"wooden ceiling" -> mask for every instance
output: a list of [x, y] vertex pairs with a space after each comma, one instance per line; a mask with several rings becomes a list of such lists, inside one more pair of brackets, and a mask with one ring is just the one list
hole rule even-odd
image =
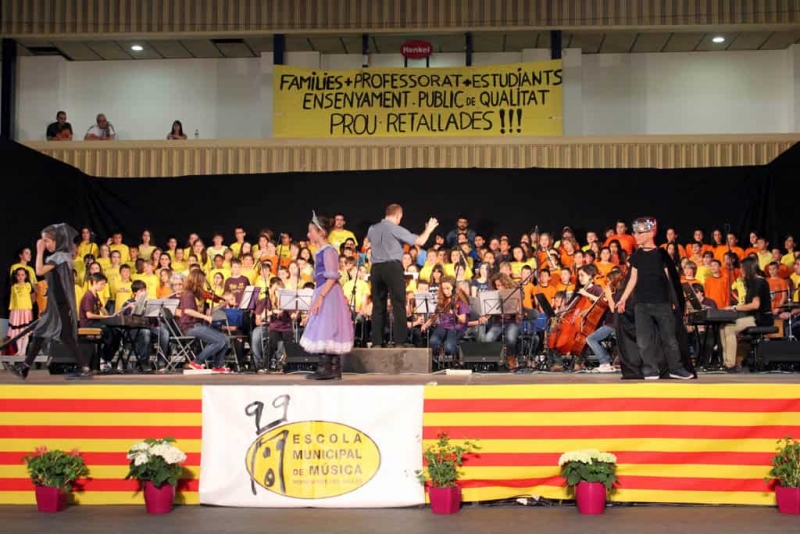
[[[792, 30], [713, 31], [660, 32], [656, 31], [586, 31], [564, 32], [562, 38], [563, 48], [580, 48], [584, 54], [624, 53], [666, 53], [700, 51], [779, 50], [800, 42], [800, 28]], [[210, 39], [135, 40], [131, 39], [99, 40], [20, 40], [19, 53], [24, 56], [39, 55], [62, 55], [70, 60], [81, 61], [113, 60], [210, 58], [239, 58], [256, 57], [265, 52], [271, 52], [273, 44], [272, 35], [255, 37]], [[513, 52], [531, 48], [550, 48], [550, 33], [545, 31], [514, 31], [510, 32], [474, 32], [473, 37], [474, 51], [479, 53], [494, 52]], [[286, 40], [286, 51], [314, 51], [326, 54], [361, 54], [362, 35], [345, 34], [341, 35], [310, 34], [306, 35], [287, 35]], [[370, 53], [397, 53], [405, 40], [422, 38], [431, 42], [438, 53], [456, 53], [465, 51], [464, 33], [428, 35], [375, 34], [370, 37]], [[724, 43], [715, 43], [711, 40], [717, 36], [725, 37]], [[135, 44], [142, 46], [144, 50], [136, 52], [130, 49]]]

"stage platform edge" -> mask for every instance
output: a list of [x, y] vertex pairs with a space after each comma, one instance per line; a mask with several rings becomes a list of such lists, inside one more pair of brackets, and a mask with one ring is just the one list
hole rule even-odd
[[409, 374], [431, 374], [431, 350], [426, 348], [408, 348], [398, 347], [396, 348], [361, 348], [355, 349], [349, 354], [343, 358], [343, 372], [360, 374], [367, 373], [372, 373], [392, 375]]
[[[621, 486], [610, 501], [657, 503], [775, 505], [774, 492], [762, 479], [768, 474], [777, 439], [787, 436], [800, 437], [800, 397], [796, 381], [787, 379], [786, 383], [690, 383], [670, 381], [655, 383], [633, 382], [472, 385], [425, 385], [422, 436], [423, 446], [433, 442], [440, 431], [448, 432], [455, 439], [478, 439], [482, 450], [465, 462], [463, 473], [464, 500], [470, 502], [537, 496], [552, 499], [569, 499], [558, 473], [558, 457], [566, 450], [596, 448], [617, 454]], [[0, 504], [34, 504], [34, 492], [21, 458], [40, 446], [82, 451], [92, 474], [76, 497], [78, 504], [142, 504], [137, 482], [123, 480], [127, 469], [126, 452], [132, 443], [147, 437], [173, 436], [188, 455], [186, 477], [179, 486], [178, 503], [198, 504], [203, 425], [203, 385], [182, 385], [153, 376], [158, 385], [107, 383], [36, 383], [36, 378], [29, 384], [0, 384]], [[269, 388], [278, 384], [249, 384], [239, 386]], [[336, 388], [364, 386], [341, 384]], [[384, 377], [384, 384], [397, 378]]]

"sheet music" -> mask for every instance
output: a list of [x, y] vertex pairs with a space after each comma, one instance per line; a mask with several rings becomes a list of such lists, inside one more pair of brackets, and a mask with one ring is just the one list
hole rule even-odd
[[501, 305], [502, 303], [500, 291], [483, 291], [478, 294], [480, 309], [480, 315], [501, 315]]
[[435, 313], [437, 305], [436, 296], [431, 293], [414, 293], [415, 302], [414, 313], [417, 314], [424, 314], [429, 315]]
[[279, 309], [285, 311], [308, 311], [310, 307], [313, 296], [314, 290], [309, 289], [295, 290], [291, 290], [283, 289], [278, 292]]

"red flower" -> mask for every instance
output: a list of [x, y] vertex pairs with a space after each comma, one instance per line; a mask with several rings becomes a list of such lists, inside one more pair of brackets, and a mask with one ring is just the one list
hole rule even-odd
[[43, 445], [41, 446], [36, 448], [35, 451], [35, 455], [37, 456], [41, 456], [48, 452], [47, 447]]
[[80, 457], [80, 453], [78, 449], [73, 449], [69, 454], [74, 457]]

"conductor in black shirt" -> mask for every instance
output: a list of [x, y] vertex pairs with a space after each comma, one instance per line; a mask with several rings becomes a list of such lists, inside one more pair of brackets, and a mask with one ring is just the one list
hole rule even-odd
[[726, 371], [734, 373], [739, 372], [741, 368], [737, 361], [737, 334], [750, 327], [759, 326], [773, 326], [774, 319], [771, 307], [771, 299], [769, 285], [763, 278], [758, 275], [758, 260], [753, 256], [743, 259], [741, 266], [746, 292], [744, 304], [732, 306], [725, 309], [747, 313], [738, 318], [735, 323], [723, 325], [721, 329], [721, 341], [723, 356], [723, 360]]
[[673, 301], [674, 288], [671, 281], [669, 271], [660, 249], [656, 246], [654, 241], [657, 230], [657, 221], [651, 217], [642, 217], [635, 220], [633, 226], [637, 247], [630, 259], [630, 274], [626, 288], [617, 305], [617, 310], [621, 313], [625, 311], [626, 302], [634, 292], [636, 341], [642, 361], [642, 374], [646, 380], [656, 380], [660, 378], [660, 374], [657, 356], [659, 342], [663, 351], [670, 377], [678, 379], [691, 379], [695, 376], [687, 370], [681, 360], [681, 353], [676, 332], [675, 305]]

